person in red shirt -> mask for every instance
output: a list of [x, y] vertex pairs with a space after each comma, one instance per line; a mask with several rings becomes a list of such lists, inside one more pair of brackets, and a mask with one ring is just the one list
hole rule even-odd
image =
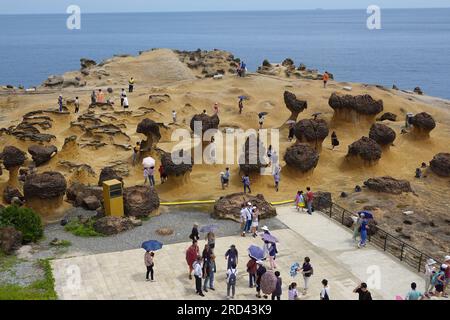
[[307, 210], [308, 214], [312, 215], [312, 206], [314, 197], [314, 193], [311, 191], [310, 187], [307, 187], [306, 199], [307, 205]]
[[161, 164], [159, 168], [160, 177], [161, 181], [161, 185], [162, 184], [167, 181], [167, 177], [168, 177], [165, 171], [165, 169], [163, 165]]
[[193, 264], [197, 259], [199, 256], [199, 248], [196, 240], [193, 240], [192, 244], [186, 251], [186, 261], [188, 265], [189, 271], [189, 279], [192, 279]]
[[323, 78], [324, 88], [326, 88], [328, 82], [330, 78], [330, 77], [327, 71], [325, 71], [323, 75]]

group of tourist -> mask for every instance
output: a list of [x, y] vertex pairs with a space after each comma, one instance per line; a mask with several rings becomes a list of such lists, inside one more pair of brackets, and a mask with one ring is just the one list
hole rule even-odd
[[312, 192], [310, 187], [306, 187], [306, 191], [307, 189], [306, 196], [302, 190], [299, 190], [296, 195], [295, 200], [294, 200], [297, 211], [301, 211], [303, 212], [306, 207], [306, 212], [311, 215], [314, 209], [313, 210], [314, 193]]
[[[254, 238], [257, 237], [257, 232], [259, 224], [259, 219], [260, 213], [259, 209], [255, 206], [254, 207], [250, 201], [246, 204], [242, 204], [240, 213], [241, 231], [242, 229], [241, 237], [245, 237], [246, 233], [251, 234]], [[265, 231], [264, 229], [263, 227], [263, 231]]]

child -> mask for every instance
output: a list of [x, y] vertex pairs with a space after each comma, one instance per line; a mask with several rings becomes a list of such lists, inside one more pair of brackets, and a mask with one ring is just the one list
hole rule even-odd
[[328, 280], [324, 279], [322, 281], [323, 288], [320, 293], [320, 300], [330, 300], [329, 295], [329, 293]]
[[235, 293], [235, 289], [237, 277], [237, 274], [238, 272], [236, 268], [236, 264], [233, 263], [227, 271], [227, 298], [230, 298], [230, 290], [231, 292], [231, 298], [234, 299]]
[[305, 199], [303, 193], [303, 191], [298, 191], [298, 192], [295, 199], [295, 203], [296, 205], [297, 211], [301, 211], [299, 210], [301, 209], [303, 213], [303, 211], [305, 207]]
[[277, 281], [275, 290], [272, 294], [272, 300], [280, 300], [282, 293], [282, 280], [280, 276], [280, 272], [276, 270], [275, 275], [277, 277]]
[[408, 292], [405, 298], [405, 300], [421, 300], [423, 299], [423, 295], [420, 291], [416, 290], [417, 286], [418, 285], [414, 282], [412, 283], [411, 284], [411, 291]]
[[297, 284], [294, 282], [289, 285], [288, 298], [288, 300], [297, 300], [300, 298], [298, 297]]

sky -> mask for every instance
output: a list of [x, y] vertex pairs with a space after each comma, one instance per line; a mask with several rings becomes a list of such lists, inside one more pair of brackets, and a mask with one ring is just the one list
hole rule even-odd
[[12, 1], [0, 0], [0, 14], [57, 13], [65, 14], [66, 10], [69, 5], [78, 5], [83, 13], [108, 12], [147, 12], [188, 11], [228, 11], [251, 10], [308, 10], [320, 8], [325, 9], [364, 9], [371, 5], [377, 5], [383, 8], [439, 8], [450, 7], [450, 0], [275, 0], [164, 0], [16, 0]]

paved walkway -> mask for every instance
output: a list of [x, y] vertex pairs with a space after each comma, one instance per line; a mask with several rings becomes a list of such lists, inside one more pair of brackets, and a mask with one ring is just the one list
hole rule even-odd
[[[423, 288], [424, 282], [422, 278], [394, 258], [372, 247], [358, 249], [350, 239], [351, 234], [341, 226], [318, 213], [311, 216], [296, 212], [291, 206], [277, 208], [280, 219], [289, 228], [273, 231], [274, 235], [279, 238], [280, 243], [278, 247], [280, 254], [277, 258], [278, 270], [282, 273], [283, 285], [283, 299], [287, 299], [287, 285], [295, 280], [301, 288], [303, 281], [300, 275], [293, 279], [289, 275], [290, 266], [295, 262], [301, 263], [304, 256], [310, 256], [314, 269], [314, 274], [311, 280], [309, 293], [301, 298], [307, 300], [317, 300], [321, 287], [320, 281], [324, 278], [329, 280], [332, 299], [354, 299], [358, 297], [351, 292], [360, 281], [366, 281], [370, 286], [374, 299], [393, 299], [398, 294], [405, 295], [412, 280], [418, 283], [419, 288]], [[195, 293], [194, 280], [189, 280], [184, 255], [189, 242], [167, 245], [155, 255], [155, 282], [144, 282], [145, 270], [143, 259], [144, 251], [140, 249], [76, 257], [51, 261], [59, 299], [201, 299]], [[248, 260], [246, 249], [251, 244], [262, 244], [261, 240], [249, 237], [231, 236], [216, 239], [216, 247], [215, 252], [217, 256], [216, 291], [209, 291], [204, 299], [226, 299], [225, 269], [226, 265], [223, 255], [230, 244], [235, 244], [241, 256], [238, 267], [238, 277], [236, 299], [256, 299], [254, 289], [248, 288], [248, 276], [246, 272], [246, 264]], [[202, 240], [199, 247], [205, 245]]]

